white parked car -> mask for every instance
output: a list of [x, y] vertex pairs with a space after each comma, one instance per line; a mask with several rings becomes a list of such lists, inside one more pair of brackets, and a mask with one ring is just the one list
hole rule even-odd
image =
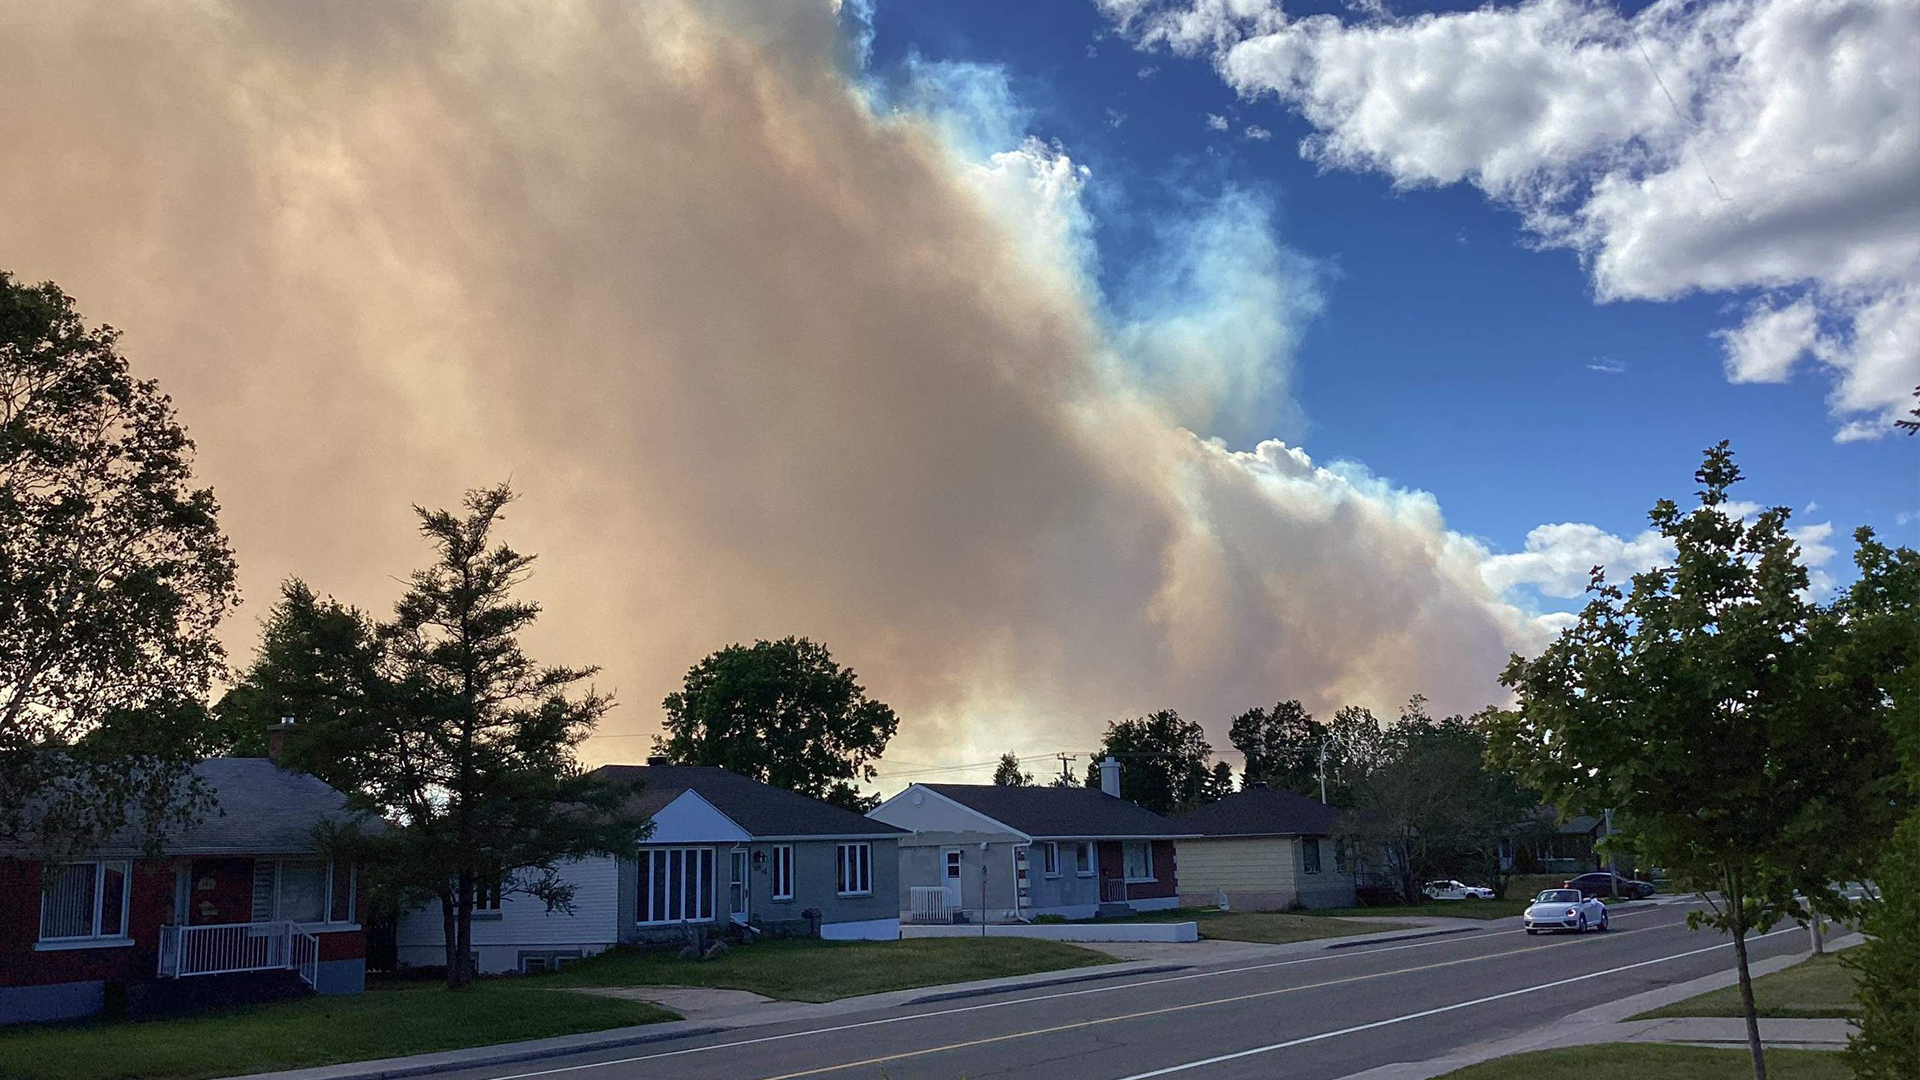
[[1610, 928], [1607, 907], [1599, 899], [1586, 897], [1577, 889], [1551, 889], [1542, 891], [1522, 916], [1526, 932], [1530, 935], [1545, 931], [1569, 931], [1580, 933], [1594, 927], [1604, 932]]
[[1456, 880], [1439, 880], [1426, 883], [1422, 890], [1427, 897], [1436, 900], [1493, 899], [1495, 895], [1493, 890], [1483, 887], [1470, 886]]

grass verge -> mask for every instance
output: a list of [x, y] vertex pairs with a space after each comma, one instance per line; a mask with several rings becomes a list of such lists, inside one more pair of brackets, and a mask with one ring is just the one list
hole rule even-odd
[[691, 986], [745, 990], [773, 998], [818, 1003], [850, 996], [1114, 963], [1109, 955], [1065, 943], [1033, 939], [995, 938], [920, 938], [891, 941], [830, 942], [813, 940], [775, 940], [734, 948], [711, 962], [683, 960], [671, 953], [616, 950], [553, 974], [528, 979], [529, 984], [547, 987]]
[[[1860, 1014], [1855, 997], [1856, 973], [1842, 964], [1839, 957], [1832, 953], [1811, 958], [1780, 971], [1755, 979], [1753, 985], [1758, 1016], [1774, 1018], [1850, 1018]], [[1631, 1019], [1651, 1019], [1681, 1017], [1739, 1017], [1744, 1015], [1738, 985], [1712, 991], [1659, 1009], [1643, 1013]]]
[[[1518, 1054], [1478, 1064], [1445, 1075], [1439, 1080], [1539, 1080], [1543, 1078], [1572, 1077], [1588, 1080], [1748, 1080], [1752, 1075], [1751, 1057], [1746, 1049], [1725, 1049], [1656, 1044], [1604, 1044]], [[1769, 1050], [1766, 1055], [1770, 1080], [1851, 1080], [1841, 1054], [1816, 1050]]]
[[1421, 904], [1329, 909], [1315, 909], [1314, 915], [1324, 917], [1367, 916], [1393, 917], [1398, 916], [1448, 917], [1482, 919], [1517, 918], [1523, 913], [1531, 900], [1510, 898], [1503, 900], [1483, 900], [1433, 901]]
[[1196, 922], [1202, 938], [1275, 944], [1385, 932], [1411, 928], [1405, 925], [1357, 921], [1323, 917], [1320, 913], [1223, 911], [1213, 908], [1175, 908], [1141, 913], [1117, 918], [1081, 920], [1088, 923]]
[[0, 1075], [12, 1080], [192, 1080], [422, 1053], [585, 1032], [676, 1019], [677, 1015], [648, 1004], [555, 991], [521, 979], [484, 980], [468, 991], [453, 994], [437, 984], [372, 987], [361, 995], [316, 997], [180, 1018], [140, 1021], [92, 1021], [0, 1029]]

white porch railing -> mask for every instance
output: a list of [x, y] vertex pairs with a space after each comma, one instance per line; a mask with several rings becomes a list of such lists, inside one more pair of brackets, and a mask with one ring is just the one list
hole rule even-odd
[[910, 890], [910, 922], [918, 924], [942, 924], [951, 922], [954, 906], [952, 896], [944, 886], [912, 886]]
[[161, 927], [158, 972], [162, 977], [182, 977], [268, 970], [295, 970], [311, 987], [317, 978], [318, 938], [290, 921], [275, 922]]

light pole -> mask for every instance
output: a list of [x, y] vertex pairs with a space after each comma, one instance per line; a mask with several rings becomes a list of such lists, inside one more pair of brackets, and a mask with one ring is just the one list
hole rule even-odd
[[1340, 745], [1340, 740], [1329, 733], [1322, 741], [1319, 752], [1319, 774], [1322, 802], [1325, 806], [1328, 802], [1326, 775], [1327, 752], [1329, 745]]

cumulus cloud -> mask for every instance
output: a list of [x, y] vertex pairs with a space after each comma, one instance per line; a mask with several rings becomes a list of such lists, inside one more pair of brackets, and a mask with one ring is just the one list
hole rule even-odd
[[1273, 137], [1271, 131], [1259, 125], [1248, 125], [1243, 132], [1243, 137], [1250, 141], [1267, 142]]
[[[1432, 496], [1255, 433], [1245, 399], [1287, 421], [1290, 350], [1318, 303], [1313, 269], [1285, 250], [1257, 191], [1201, 195], [1160, 240], [1160, 257], [1102, 296], [1083, 190], [1092, 177], [1059, 146], [1034, 136], [989, 70], [922, 69], [957, 98], [880, 92], [857, 76], [861, 45], [825, 6], [581, 3], [541, 6], [27, 5], [0, 10], [0, 247], [11, 270], [63, 283], [93, 319], [115, 323], [140, 372], [160, 378], [194, 432], [257, 605], [286, 574], [376, 610], [423, 555], [407, 510], [509, 476], [525, 494], [507, 523], [516, 544], [543, 557], [528, 590], [547, 610], [532, 647], [553, 660], [600, 663], [623, 702], [588, 753], [598, 761], [638, 756], [664, 696], [700, 655], [732, 641], [799, 632], [825, 641], [904, 715], [898, 757], [966, 761], [1087, 746], [1107, 719], [1172, 705], [1222, 731], [1233, 711], [1279, 695], [1384, 708], [1418, 690], [1448, 710], [1485, 704], [1507, 652], [1539, 645], [1545, 628], [1486, 577], [1487, 548], [1450, 530]], [[229, 627], [237, 655], [252, 647], [253, 619]]]
[[1221, 132], [1228, 130], [1229, 122], [1224, 115], [1208, 113], [1205, 122], [1209, 130]]
[[1404, 187], [1468, 183], [1519, 212], [1538, 239], [1579, 252], [1602, 300], [1666, 300], [1696, 292], [1766, 291], [1769, 297], [1745, 323], [1724, 335], [1728, 372], [1734, 379], [1776, 381], [1803, 355], [1817, 358], [1834, 380], [1829, 405], [1845, 431], [1867, 438], [1886, 431], [1920, 373], [1920, 63], [1920, 7], [1907, 0], [1737, 0], [1708, 6], [1661, 0], [1631, 17], [1583, 0], [1536, 0], [1507, 7], [1396, 18], [1380, 10], [1357, 22], [1326, 14], [1293, 19], [1273, 0], [1100, 0], [1113, 22], [1139, 46], [1210, 58], [1228, 84], [1247, 98], [1271, 94], [1290, 104], [1314, 129], [1300, 150], [1326, 166], [1382, 172]]

